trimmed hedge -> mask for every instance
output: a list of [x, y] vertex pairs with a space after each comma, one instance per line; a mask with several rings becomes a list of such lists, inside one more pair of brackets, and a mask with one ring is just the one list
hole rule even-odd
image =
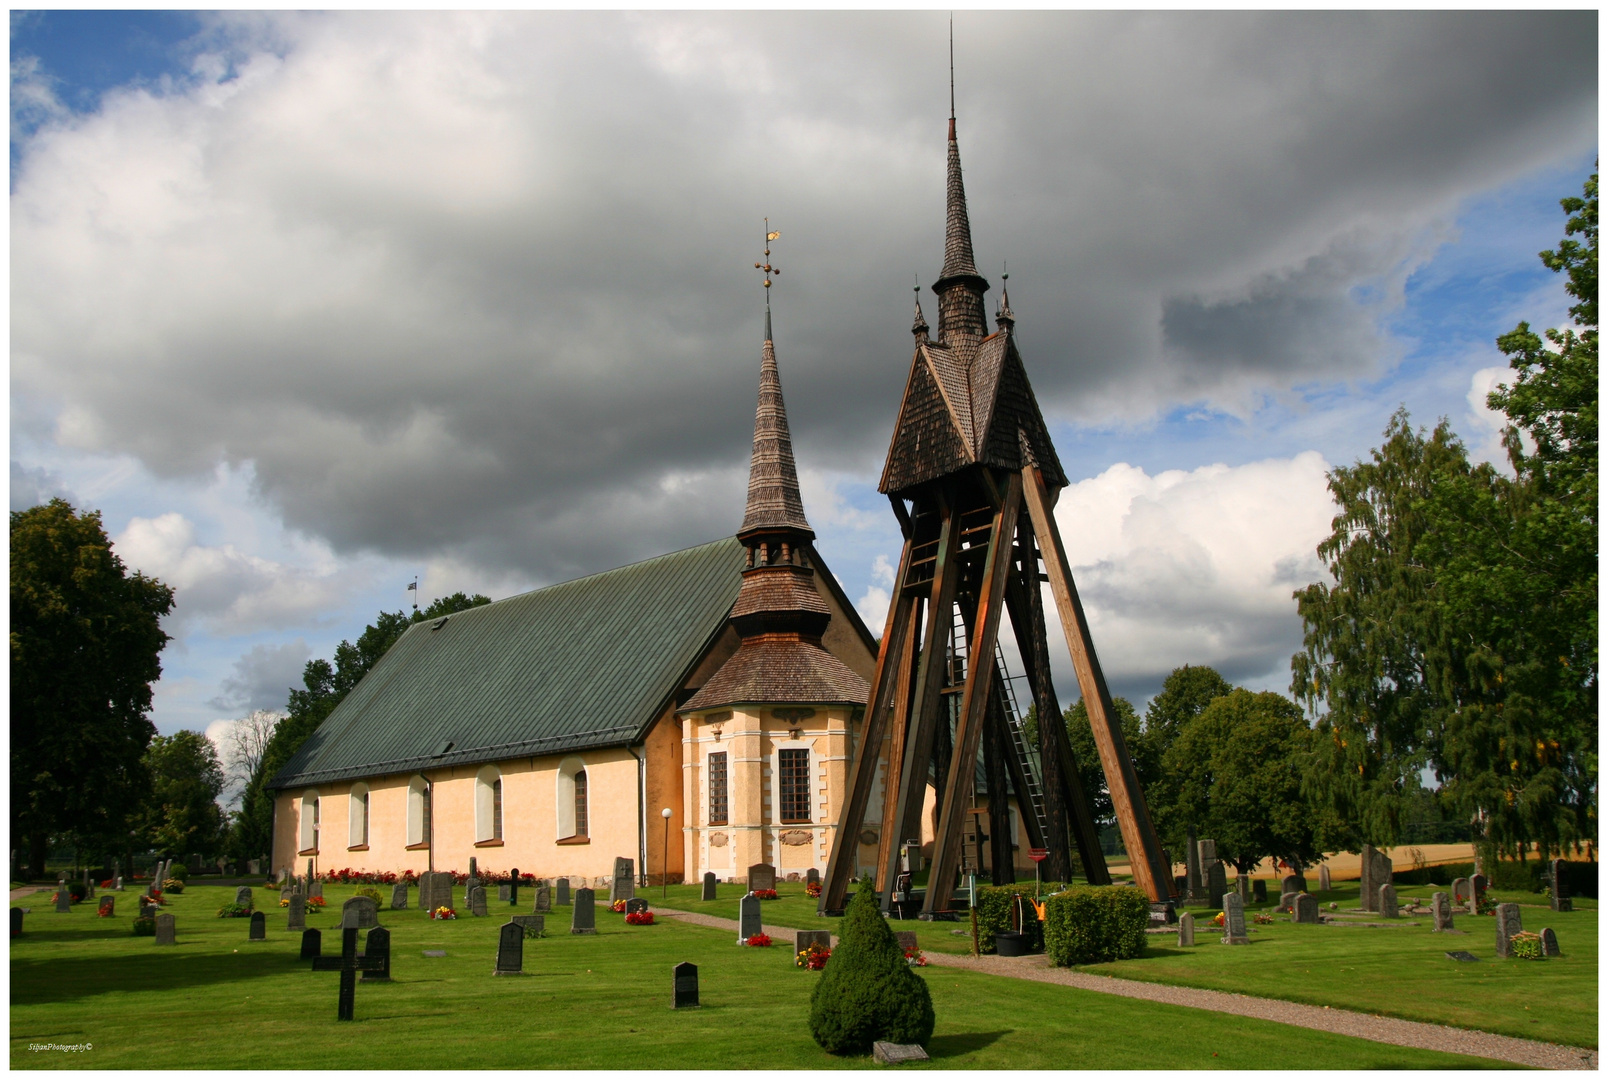
[[[1539, 893], [1546, 891], [1542, 878], [1548, 867], [1548, 862], [1537, 860], [1518, 861], [1494, 860], [1490, 865], [1489, 887], [1497, 890]], [[1448, 886], [1456, 879], [1472, 877], [1475, 868], [1471, 861], [1395, 871], [1392, 876], [1394, 884], [1421, 886], [1431, 885]], [[1598, 899], [1598, 868], [1596, 862], [1570, 861], [1564, 864], [1569, 895]]]
[[[1012, 900], [1017, 894], [1032, 899], [1033, 891], [1031, 883], [1020, 883], [1006, 886], [977, 886], [977, 906], [980, 950], [984, 953], [995, 953], [995, 933], [1010, 930]], [[1031, 951], [1040, 951], [1044, 946], [1042, 927], [1031, 904], [1024, 904], [1022, 930], [1029, 935]], [[1039, 887], [1046, 896], [1068, 887], [1060, 882], [1045, 882]]]
[[1139, 889], [1126, 886], [1077, 886], [1050, 897], [1046, 900], [1045, 946], [1051, 962], [1060, 966], [1103, 962], [1140, 956], [1145, 949], [1147, 929], [1150, 923], [1149, 899]]

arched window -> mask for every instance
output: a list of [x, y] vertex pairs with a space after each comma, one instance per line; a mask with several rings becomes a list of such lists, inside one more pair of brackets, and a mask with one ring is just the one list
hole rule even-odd
[[368, 845], [369, 821], [369, 789], [367, 784], [359, 782], [352, 785], [349, 797], [349, 834], [348, 847], [359, 847]]
[[430, 788], [422, 776], [415, 776], [410, 779], [408, 791], [407, 846], [414, 847], [428, 845], [430, 841], [431, 823]]
[[503, 839], [503, 824], [502, 801], [503, 784], [500, 772], [495, 766], [488, 765], [479, 770], [476, 780], [476, 842], [484, 842]]
[[557, 773], [555, 796], [555, 813], [559, 840], [581, 839], [589, 836], [588, 785], [585, 762], [579, 757], [569, 757], [561, 762]]
[[300, 851], [305, 852], [316, 852], [318, 845], [319, 811], [319, 798], [318, 793], [315, 788], [304, 793], [301, 800], [300, 827]]

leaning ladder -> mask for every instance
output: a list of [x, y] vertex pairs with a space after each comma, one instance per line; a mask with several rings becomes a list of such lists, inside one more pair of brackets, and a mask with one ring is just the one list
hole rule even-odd
[[1025, 675], [1010, 676], [1002, 647], [996, 642], [996, 662], [999, 674], [998, 682], [1006, 710], [1007, 727], [1010, 731], [1014, 750], [1022, 765], [1021, 771], [1027, 791], [1021, 794], [1037, 820], [1041, 837], [1048, 837], [1048, 822], [1042, 790], [1038, 754], [1030, 747], [1025, 730], [1025, 717], [1019, 707], [1013, 687], [1015, 680], [1027, 678]]

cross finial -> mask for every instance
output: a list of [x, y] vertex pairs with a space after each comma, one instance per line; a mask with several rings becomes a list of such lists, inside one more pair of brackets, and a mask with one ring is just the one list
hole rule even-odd
[[780, 269], [772, 265], [769, 260], [771, 252], [769, 244], [773, 241], [779, 239], [780, 234], [779, 230], [770, 230], [767, 216], [765, 220], [765, 240], [763, 250], [765, 261], [755, 263], [754, 268], [761, 271], [764, 277], [763, 286], [766, 291], [766, 332], [765, 337], [767, 341], [771, 339], [770, 320], [770, 297], [769, 290], [772, 285], [772, 278], [780, 275]]

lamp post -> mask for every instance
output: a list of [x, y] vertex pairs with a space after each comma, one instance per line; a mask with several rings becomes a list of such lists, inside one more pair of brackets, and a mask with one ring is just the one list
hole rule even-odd
[[664, 860], [662, 870], [662, 886], [661, 899], [667, 898], [668, 871], [668, 837], [672, 810], [668, 807], [664, 807], [661, 812], [665, 827], [664, 836]]

